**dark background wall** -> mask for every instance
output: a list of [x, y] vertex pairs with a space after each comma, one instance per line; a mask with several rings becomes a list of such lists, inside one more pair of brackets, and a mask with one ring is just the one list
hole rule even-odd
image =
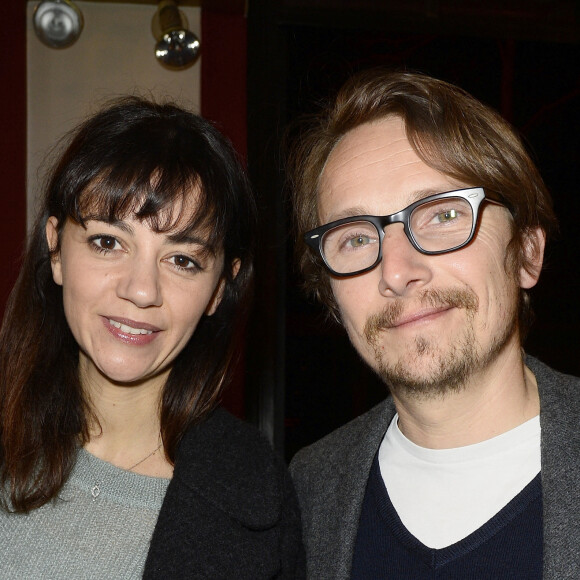
[[405, 2], [384, 1], [348, 2], [325, 0], [314, 3], [286, 0], [274, 8], [266, 2], [252, 2], [249, 17], [249, 168], [262, 200], [264, 240], [259, 265], [257, 317], [261, 322], [250, 344], [250, 375], [247, 403], [263, 421], [274, 408], [273, 441], [290, 458], [301, 446], [312, 442], [384, 398], [386, 390], [360, 362], [340, 328], [325, 323], [322, 310], [304, 298], [292, 262], [293, 241], [290, 233], [289, 208], [283, 197], [282, 160], [277, 153], [286, 126], [299, 116], [316, 110], [353, 72], [376, 65], [417, 70], [457, 84], [498, 110], [520, 130], [551, 191], [561, 223], [561, 237], [550, 246], [546, 270], [533, 296], [537, 321], [525, 348], [560, 370], [580, 375], [578, 325], [580, 321], [579, 290], [580, 245], [576, 234], [580, 200], [577, 194], [580, 90], [578, 9], [573, 2], [495, 2], [481, 3], [417, 1]]

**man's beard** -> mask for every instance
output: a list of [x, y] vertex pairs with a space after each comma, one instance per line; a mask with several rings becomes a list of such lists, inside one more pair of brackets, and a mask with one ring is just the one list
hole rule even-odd
[[[437, 337], [422, 336], [419, 331], [407, 352], [394, 362], [389, 362], [381, 345], [381, 333], [392, 327], [397, 321], [404, 311], [404, 300], [398, 299], [391, 303], [380, 313], [369, 317], [364, 328], [364, 335], [374, 354], [375, 362], [373, 367], [379, 376], [390, 388], [392, 393], [419, 398], [434, 398], [461, 391], [475, 373], [484, 368], [494, 359], [506, 344], [517, 328], [517, 305], [496, 335], [491, 337], [490, 343], [485, 349], [477, 343], [475, 329], [475, 316], [479, 308], [478, 298], [471, 289], [451, 289], [449, 290], [425, 290], [419, 298], [420, 305], [424, 307], [464, 309], [466, 314], [466, 323], [463, 329], [453, 341], [440, 349]], [[425, 360], [430, 358], [432, 362], [424, 372], [420, 370]]]

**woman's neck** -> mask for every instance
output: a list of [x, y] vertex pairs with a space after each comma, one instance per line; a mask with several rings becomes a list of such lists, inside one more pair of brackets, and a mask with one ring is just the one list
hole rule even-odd
[[90, 439], [84, 447], [92, 454], [116, 466], [143, 474], [159, 477], [171, 477], [172, 466], [166, 459], [161, 439], [159, 414], [161, 394], [164, 382], [158, 381], [150, 381], [136, 385], [125, 385], [113, 384], [107, 381], [91, 381], [83, 385], [92, 409], [94, 418], [90, 425]]

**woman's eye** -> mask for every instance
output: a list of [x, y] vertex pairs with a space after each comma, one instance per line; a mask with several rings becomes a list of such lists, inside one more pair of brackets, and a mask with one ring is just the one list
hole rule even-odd
[[107, 252], [115, 250], [121, 249], [121, 245], [114, 237], [110, 236], [97, 236], [90, 239], [95, 249], [101, 252]]
[[189, 257], [181, 255], [176, 255], [178, 256], [173, 256], [170, 260], [177, 268], [185, 270], [197, 270], [202, 268]]

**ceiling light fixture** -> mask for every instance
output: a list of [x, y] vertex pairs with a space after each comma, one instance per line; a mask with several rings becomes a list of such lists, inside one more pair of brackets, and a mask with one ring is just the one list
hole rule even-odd
[[77, 6], [70, 0], [43, 0], [34, 8], [33, 19], [33, 23], [36, 35], [44, 44], [52, 48], [64, 48], [73, 44], [79, 37], [83, 27], [83, 17], [81, 12]]
[[198, 37], [188, 29], [188, 25], [186, 17], [178, 8], [174, 0], [163, 0], [159, 3], [157, 11], [153, 18], [152, 27], [153, 34], [157, 42], [155, 49], [155, 55], [162, 65], [171, 69], [184, 69], [193, 64], [199, 54], [200, 44]]

